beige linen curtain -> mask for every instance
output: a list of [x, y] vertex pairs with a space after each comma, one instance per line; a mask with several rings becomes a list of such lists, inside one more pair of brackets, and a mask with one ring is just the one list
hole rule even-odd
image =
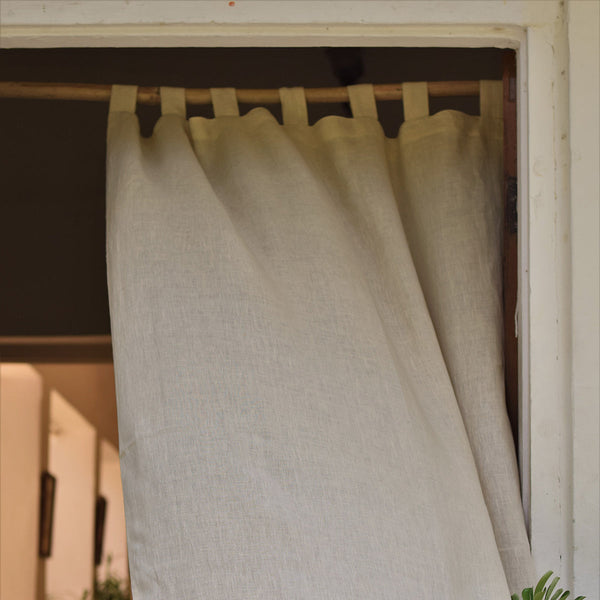
[[162, 113], [151, 138], [141, 138], [135, 110], [136, 87], [114, 86], [111, 102], [108, 135], [107, 260], [118, 403], [120, 449], [134, 599], [328, 599], [508, 599], [509, 593], [532, 583], [532, 567], [519, 496], [518, 474], [504, 403], [501, 324], [500, 263], [502, 121], [499, 83], [482, 81], [480, 118], [448, 110], [429, 117], [425, 84], [404, 84], [405, 121], [396, 139], [386, 139], [379, 124], [371, 85], [349, 87], [353, 118], [327, 117], [309, 127], [302, 88], [282, 89], [283, 126], [263, 107], [240, 117], [233, 89], [212, 89], [215, 119], [186, 118], [183, 89], [161, 88]]

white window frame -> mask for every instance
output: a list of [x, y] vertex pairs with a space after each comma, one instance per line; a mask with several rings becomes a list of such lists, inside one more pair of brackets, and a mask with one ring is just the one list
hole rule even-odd
[[[590, 428], [586, 413], [571, 401], [577, 382], [572, 379], [580, 366], [589, 375], [574, 341], [574, 319], [572, 311], [595, 282], [572, 281], [571, 252], [577, 252], [571, 241], [571, 221], [594, 215], [594, 208], [573, 208], [570, 199], [598, 185], [593, 175], [580, 168], [578, 183], [570, 181], [570, 147], [589, 147], [582, 132], [570, 131], [569, 86], [582, 86], [589, 73], [569, 70], [568, 10], [582, 13], [581, 0], [485, 0], [326, 1], [181, 1], [103, 0], [71, 1], [5, 0], [0, 4], [1, 46], [5, 48], [93, 47], [149, 47], [340, 46], [493, 47], [514, 48], [517, 52], [518, 100], [519, 260], [519, 298], [517, 321], [520, 362], [520, 447], [524, 505], [537, 570], [555, 569], [567, 587], [581, 569], [584, 584], [598, 585], [588, 575], [597, 569], [598, 557], [579, 554], [573, 536], [598, 540], [598, 520], [587, 525], [588, 532], [581, 534], [573, 524], [578, 504], [577, 485], [597, 476], [597, 463], [578, 471], [573, 460], [573, 424]], [[580, 244], [597, 244], [597, 232], [592, 228]], [[591, 341], [582, 348], [592, 349], [598, 338], [596, 319]], [[599, 381], [591, 377], [592, 400]], [[582, 589], [578, 592], [593, 596], [594, 589]], [[596, 425], [590, 431], [598, 440]], [[582, 517], [588, 520], [589, 510]]]

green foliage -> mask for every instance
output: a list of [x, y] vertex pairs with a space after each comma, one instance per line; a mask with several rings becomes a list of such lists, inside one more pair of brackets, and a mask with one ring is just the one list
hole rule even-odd
[[[570, 591], [566, 591], [561, 588], [555, 589], [560, 578], [557, 576], [552, 579], [546, 588], [546, 585], [552, 576], [553, 572], [548, 570], [540, 579], [534, 588], [526, 588], [522, 591], [521, 598], [516, 594], [511, 595], [511, 600], [567, 600], [570, 595]], [[107, 577], [103, 582], [95, 581], [93, 600], [132, 600], [131, 593], [125, 582], [114, 576], [110, 572], [110, 563], [111, 557], [108, 557], [107, 563]], [[88, 590], [83, 595], [82, 600], [91, 600]], [[585, 600], [585, 596], [578, 596], [573, 600]]]
[[[110, 573], [110, 568], [111, 556], [107, 557], [107, 578], [103, 581], [94, 581], [94, 589], [93, 600], [132, 600], [131, 593], [125, 581], [121, 580]], [[81, 600], [92, 600], [88, 590], [86, 590]]]
[[[546, 584], [554, 572], [549, 571], [540, 578], [535, 588], [527, 588], [523, 590], [521, 598], [516, 594], [511, 595], [511, 600], [565, 600], [569, 597], [570, 593], [569, 591], [565, 591], [561, 588], [555, 589], [560, 577], [554, 577], [547, 588]], [[586, 596], [579, 596], [573, 600], [584, 600]]]
[[95, 583], [94, 590], [94, 600], [131, 600], [130, 592], [121, 580], [113, 576], [109, 575], [104, 581]]

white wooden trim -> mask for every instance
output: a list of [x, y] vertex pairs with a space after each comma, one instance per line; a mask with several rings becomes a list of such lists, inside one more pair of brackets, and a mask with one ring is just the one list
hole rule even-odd
[[515, 26], [448, 25], [422, 26], [410, 26], [399, 24], [279, 24], [178, 24], [168, 25], [145, 24], [83, 25], [13, 25], [5, 24], [0, 27], [0, 47], [7, 48], [98, 47], [310, 47], [318, 46], [445, 47], [484, 47], [517, 48], [524, 35], [524, 28]]
[[528, 63], [527, 41], [525, 37], [517, 50], [517, 84], [518, 90], [517, 113], [517, 170], [518, 192], [517, 200], [518, 226], [518, 286], [517, 313], [515, 317], [518, 340], [519, 382], [519, 438], [517, 442], [519, 451], [519, 462], [522, 498], [525, 520], [531, 540], [531, 450], [530, 379], [529, 310], [529, 294], [523, 291], [529, 290], [529, 220], [528, 216], [529, 194], [529, 176], [528, 161], [524, 158], [529, 156], [528, 112], [528, 87], [527, 83]]
[[336, 0], [332, 1], [314, 0], [293, 1], [287, 0], [237, 0], [231, 3], [226, 0], [103, 0], [3, 0], [0, 4], [0, 20], [5, 26], [20, 25], [56, 26], [61, 25], [89, 25], [158, 24], [162, 26], [177, 24], [239, 24], [243, 26], [278, 24], [291, 25], [354, 24], [360, 26], [378, 24], [404, 24], [412, 26], [442, 24], [456, 24], [537, 26], [550, 23], [561, 13], [558, 0], [487, 0], [483, 1], [463, 0], [350, 0]]
[[565, 77], [568, 59], [566, 29], [561, 20], [555, 25], [528, 29], [528, 103], [528, 208], [520, 214], [528, 214], [528, 266], [529, 288], [528, 327], [523, 341], [528, 347], [528, 362], [522, 366], [529, 374], [529, 385], [531, 486], [530, 527], [533, 556], [539, 571], [553, 569], [560, 573], [564, 586], [572, 583], [571, 432], [569, 413], [570, 385], [570, 301], [569, 297], [570, 279], [568, 268], [570, 262], [568, 197], [568, 90]]

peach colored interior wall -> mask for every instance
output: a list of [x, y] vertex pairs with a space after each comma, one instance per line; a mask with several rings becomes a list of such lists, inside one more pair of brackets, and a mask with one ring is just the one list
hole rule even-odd
[[104, 530], [103, 557], [97, 572], [100, 581], [104, 580], [109, 573], [122, 580], [128, 580], [128, 568], [125, 519], [119, 457], [116, 447], [105, 440], [100, 441], [100, 459], [99, 494], [105, 497], [107, 501]]
[[31, 366], [19, 364], [1, 364], [0, 369], [0, 584], [0, 599], [34, 600], [36, 595], [37, 565], [40, 463], [40, 439], [42, 392], [42, 379]]
[[48, 386], [60, 392], [84, 418], [96, 428], [99, 438], [104, 438], [118, 448], [117, 418], [113, 364], [37, 364], [33, 366], [41, 375]]

